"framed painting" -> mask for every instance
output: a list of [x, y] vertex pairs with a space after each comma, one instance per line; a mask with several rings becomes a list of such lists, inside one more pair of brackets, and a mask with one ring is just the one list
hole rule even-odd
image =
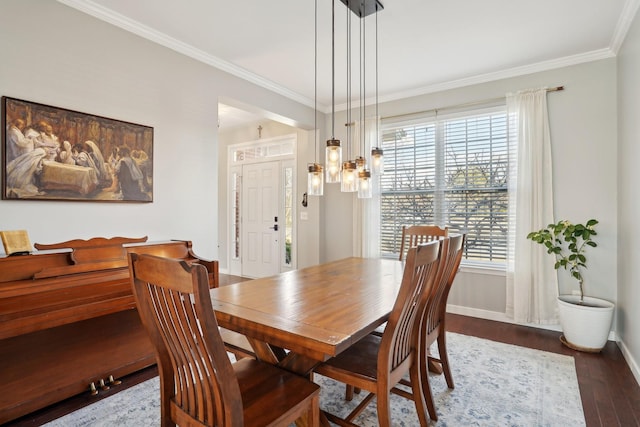
[[119, 202], [153, 202], [153, 127], [146, 126], [8, 97], [2, 97], [2, 157], [3, 181], [2, 200], [53, 200]]

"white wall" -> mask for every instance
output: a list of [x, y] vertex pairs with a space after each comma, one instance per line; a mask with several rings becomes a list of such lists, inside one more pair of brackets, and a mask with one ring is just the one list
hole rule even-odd
[[130, 237], [148, 236], [150, 241], [173, 239], [193, 240], [195, 253], [210, 259], [218, 259], [218, 159], [217, 106], [219, 97], [228, 97], [263, 108], [300, 123], [313, 124], [314, 116], [312, 109], [167, 49], [54, 1], [44, 0], [3, 0], [0, 5], [0, 94], [8, 96], [154, 127], [154, 202], [148, 204], [9, 200], [0, 202], [0, 230], [27, 229], [32, 242], [51, 243], [78, 238], [125, 236]]
[[[581, 222], [594, 217], [599, 220], [597, 241], [600, 247], [588, 252], [589, 268], [585, 275], [586, 293], [617, 302], [617, 195], [616, 60], [613, 58], [574, 66], [391, 102], [380, 104], [379, 109], [381, 117], [398, 115], [502, 97], [507, 93], [527, 88], [565, 86], [565, 91], [548, 93], [552, 146], [555, 202], [555, 218]], [[452, 290], [449, 300], [450, 304], [462, 307], [462, 312], [498, 319], [504, 318], [505, 286], [504, 274], [489, 274], [463, 270]], [[352, 223], [341, 218], [351, 218], [353, 210], [352, 195], [340, 193], [339, 185], [325, 185], [326, 201], [324, 205], [324, 237], [321, 248], [321, 261], [329, 261], [352, 254], [352, 242], [347, 239], [336, 239], [335, 236], [350, 236], [352, 231]], [[336, 115], [336, 131], [343, 132], [346, 119], [343, 111]], [[559, 274], [563, 293], [573, 285], [573, 281], [565, 274]], [[338, 133], [337, 137], [344, 140], [344, 133]]]
[[618, 166], [618, 213], [618, 282], [617, 331], [621, 341], [621, 347], [637, 379], [640, 383], [640, 311], [638, 307], [640, 303], [640, 248], [636, 243], [635, 232], [640, 230], [638, 219], [640, 215], [640, 170], [638, 166], [640, 160], [640, 19], [637, 15], [618, 55], [618, 119], [619, 141]]

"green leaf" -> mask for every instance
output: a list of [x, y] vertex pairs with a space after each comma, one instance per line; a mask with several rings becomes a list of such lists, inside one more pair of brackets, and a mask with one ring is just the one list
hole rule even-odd
[[550, 223], [547, 227], [537, 231], [530, 232], [526, 237], [533, 241], [544, 246], [549, 254], [555, 257], [554, 269], [558, 269], [562, 267], [569, 272], [570, 276], [576, 279], [582, 284], [583, 279], [581, 272], [583, 268], [587, 268], [586, 263], [586, 257], [584, 253], [586, 247], [598, 247], [597, 243], [591, 239], [598, 234], [593, 227], [599, 222], [594, 219], [590, 219], [586, 223], [574, 224], [566, 220], [560, 220], [555, 223]]

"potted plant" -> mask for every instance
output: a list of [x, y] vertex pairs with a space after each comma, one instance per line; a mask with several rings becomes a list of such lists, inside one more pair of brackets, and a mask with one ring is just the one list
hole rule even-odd
[[592, 237], [598, 235], [594, 228], [598, 221], [590, 218], [585, 224], [574, 224], [567, 220], [563, 220], [550, 224], [545, 228], [528, 234], [527, 238], [546, 247], [548, 253], [555, 257], [555, 270], [562, 268], [567, 271], [577, 281], [579, 290], [576, 295], [558, 295], [558, 302], [559, 312], [563, 335], [560, 340], [569, 347], [577, 350], [593, 352], [599, 352], [606, 343], [610, 330], [613, 314], [614, 305], [608, 301], [584, 295], [584, 285], [583, 270], [587, 268], [586, 249], [590, 247], [597, 248], [597, 244]]

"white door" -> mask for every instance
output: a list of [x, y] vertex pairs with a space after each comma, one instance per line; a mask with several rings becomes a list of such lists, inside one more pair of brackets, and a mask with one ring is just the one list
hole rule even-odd
[[280, 262], [279, 239], [279, 231], [280, 225], [278, 221], [280, 200], [280, 165], [278, 161], [243, 165], [242, 196], [242, 276], [254, 278], [271, 276], [279, 273]]

